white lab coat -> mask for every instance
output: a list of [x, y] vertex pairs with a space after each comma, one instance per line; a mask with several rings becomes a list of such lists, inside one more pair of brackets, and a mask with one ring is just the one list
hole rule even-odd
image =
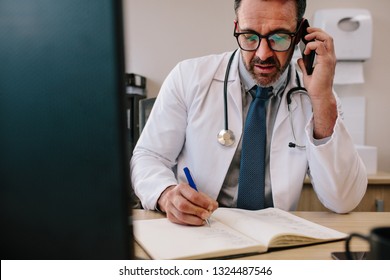
[[[162, 87], [147, 123], [134, 150], [131, 162], [131, 179], [133, 188], [145, 209], [155, 209], [158, 198], [165, 188], [185, 180], [183, 167], [188, 166], [200, 191], [217, 200], [217, 198], [243, 131], [241, 88], [238, 70], [238, 52], [233, 61], [228, 80], [228, 109], [229, 129], [234, 132], [236, 139], [235, 144], [229, 148], [217, 143], [217, 135], [224, 126], [224, 112], [223, 85], [227, 63], [231, 53], [225, 53], [183, 61], [172, 70]], [[293, 95], [291, 107], [295, 133], [299, 144], [306, 145], [306, 149], [290, 148], [287, 144], [293, 140], [285, 93], [284, 93], [275, 123], [270, 152], [270, 170], [274, 207], [286, 210], [295, 210], [299, 200], [305, 175], [309, 174], [316, 194], [325, 207], [335, 212], [342, 213], [352, 211], [358, 204], [366, 191], [367, 179], [365, 168], [355, 149], [351, 139], [339, 114], [333, 134], [326, 144], [315, 145], [312, 136], [312, 110], [308, 97], [301, 94]], [[285, 92], [296, 85], [296, 70], [292, 69], [292, 76]]]

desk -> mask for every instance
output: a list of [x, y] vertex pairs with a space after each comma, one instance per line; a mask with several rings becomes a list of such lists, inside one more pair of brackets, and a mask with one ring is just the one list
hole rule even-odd
[[[291, 212], [294, 214], [308, 220], [345, 233], [358, 232], [363, 234], [367, 234], [371, 228], [379, 226], [390, 226], [390, 212], [354, 212], [342, 215], [328, 212]], [[241, 259], [255, 259], [276, 260], [280, 259], [289, 260], [324, 260], [331, 259], [331, 252], [338, 251], [344, 251], [345, 241], [337, 241], [328, 243], [292, 248], [246, 257]], [[133, 219], [152, 219], [164, 217], [164, 214], [152, 211], [133, 209]], [[354, 251], [364, 251], [368, 250], [368, 244], [362, 240], [355, 238], [351, 245]], [[150, 259], [142, 248], [136, 242], [135, 246], [135, 257], [142, 259]]]
[[[366, 212], [371, 211], [383, 211], [390, 212], [390, 173], [383, 172], [379, 172], [376, 174], [368, 175], [368, 184], [366, 193], [359, 205], [353, 210], [356, 211]], [[297, 209], [299, 211], [328, 211], [321, 203], [318, 199], [314, 191], [310, 182], [310, 178], [306, 177], [303, 187], [300, 200]]]

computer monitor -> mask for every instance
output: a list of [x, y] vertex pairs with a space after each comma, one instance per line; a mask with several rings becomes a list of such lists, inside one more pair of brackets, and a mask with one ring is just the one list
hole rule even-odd
[[2, 0], [0, 6], [0, 194], [0, 254], [2, 259], [128, 259], [133, 257], [132, 229], [129, 223], [129, 175], [124, 102], [125, 98], [122, 11], [121, 0], [100, 0], [88, 1], [72, 0], [58, 1], [36, 0]]

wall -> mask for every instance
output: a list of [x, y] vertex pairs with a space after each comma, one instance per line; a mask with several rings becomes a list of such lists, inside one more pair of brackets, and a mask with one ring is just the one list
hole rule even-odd
[[[125, 26], [126, 71], [143, 75], [148, 78], [148, 97], [156, 96], [164, 79], [171, 69], [181, 60], [193, 57], [232, 50], [236, 48], [236, 42], [232, 35], [234, 18], [233, 1], [219, 0], [124, 0]], [[365, 83], [360, 85], [337, 86], [336, 90], [341, 97], [358, 96], [366, 97], [366, 129], [365, 144], [378, 147], [378, 170], [390, 172], [390, 125], [386, 122], [390, 120], [390, 91], [385, 81], [389, 76], [387, 68], [390, 63], [390, 57], [387, 53], [387, 48], [390, 44], [390, 38], [387, 34], [390, 27], [390, 0], [378, 0], [374, 1], [366, 0], [309, 0], [306, 13], [306, 17], [310, 19], [317, 9], [328, 8], [362, 8], [370, 10], [373, 17], [374, 31], [373, 56], [364, 63]]]

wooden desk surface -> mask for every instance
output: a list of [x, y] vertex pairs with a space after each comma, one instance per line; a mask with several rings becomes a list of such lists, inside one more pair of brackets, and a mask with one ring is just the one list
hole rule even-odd
[[390, 173], [382, 172], [377, 172], [379, 173], [369, 175], [367, 176], [368, 178], [368, 184], [371, 185], [381, 184], [386, 185], [390, 185]]
[[[367, 175], [368, 181], [368, 185], [390, 185], [390, 173], [384, 172], [378, 172], [375, 174], [369, 174]], [[304, 182], [306, 184], [310, 184], [310, 180], [308, 176], [306, 176]]]
[[[293, 214], [308, 220], [342, 232], [349, 233], [356, 232], [364, 234], [368, 234], [371, 228], [379, 226], [390, 226], [390, 212], [352, 212], [348, 214], [338, 214], [327, 212], [293, 212]], [[344, 251], [345, 241], [337, 241], [328, 243], [285, 249], [246, 257], [241, 259], [288, 260], [331, 260], [331, 252], [338, 251]], [[152, 219], [165, 217], [163, 214], [153, 211], [133, 209], [133, 219]], [[353, 239], [351, 244], [354, 251], [368, 251], [368, 245], [365, 241], [358, 239]], [[150, 259], [144, 251], [136, 242], [135, 247], [135, 254], [137, 258], [144, 259]]]

